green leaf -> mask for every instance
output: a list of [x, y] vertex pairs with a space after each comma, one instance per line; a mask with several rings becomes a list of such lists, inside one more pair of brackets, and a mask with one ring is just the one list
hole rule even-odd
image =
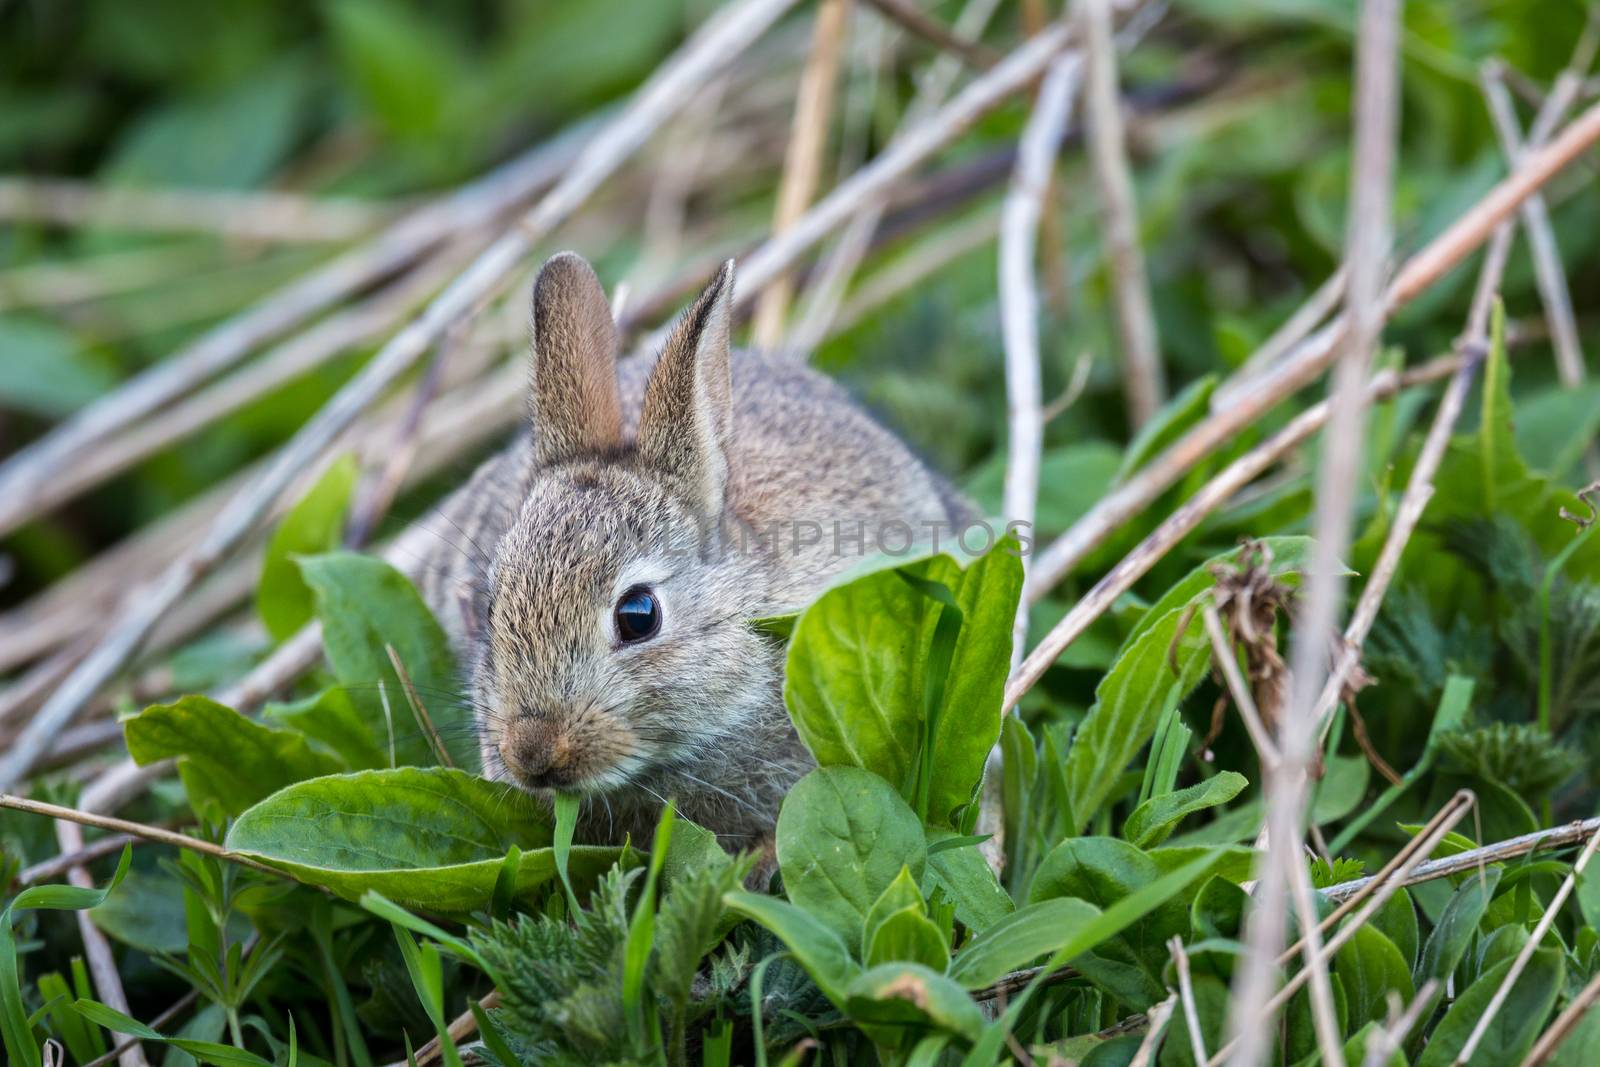
[[1151, 798], [1134, 810], [1123, 827], [1123, 837], [1137, 846], [1147, 848], [1159, 844], [1169, 836], [1179, 821], [1190, 814], [1223, 804], [1232, 799], [1249, 784], [1242, 775], [1229, 771], [1224, 771], [1194, 786]]
[[1492, 311], [1490, 347], [1483, 369], [1482, 410], [1478, 433], [1478, 442], [1483, 472], [1483, 497], [1491, 514], [1507, 487], [1524, 483], [1529, 477], [1529, 472], [1517, 449], [1514, 432], [1514, 411], [1510, 393], [1510, 370], [1505, 347], [1505, 311], [1503, 302], [1497, 298]]
[[908, 867], [903, 867], [899, 873], [881, 893], [863, 919], [861, 941], [862, 945], [870, 945], [878, 925], [891, 915], [905, 908], [913, 908], [926, 916], [926, 902], [915, 878]]
[[865, 917], [874, 903], [905, 866], [917, 880], [924, 869], [926, 848], [922, 825], [894, 788], [876, 774], [850, 767], [823, 767], [810, 773], [793, 787], [781, 808], [776, 831], [777, 855], [788, 898], [828, 927], [852, 950], [859, 949]]
[[12, 929], [12, 912], [22, 910], [87, 910], [101, 905], [127, 874], [132, 856], [132, 847], [125, 845], [113, 876], [103, 889], [56, 885], [40, 885], [21, 890], [0, 912], [0, 1040], [6, 1052], [7, 1062], [18, 1067], [40, 1067], [41, 1058], [22, 999], [16, 944]]
[[446, 115], [451, 86], [460, 82], [466, 72], [458, 68], [455, 55], [436, 21], [417, 9], [395, 0], [338, 0], [327, 8], [334, 41], [346, 75], [371, 111], [394, 133], [420, 137], [440, 132]]
[[[984, 930], [1014, 910], [1014, 906], [1010, 896], [1000, 884], [993, 870], [976, 847], [961, 847], [952, 849], [929, 849], [924, 877], [930, 892], [938, 888], [954, 906], [957, 920], [974, 932]], [[930, 828], [927, 833], [930, 845], [956, 836], [952, 831]]]
[[108, 391], [116, 384], [116, 377], [104, 366], [89, 357], [80, 344], [66, 331], [50, 323], [0, 314], [0, 350], [6, 354], [0, 361], [0, 408], [29, 413], [48, 418], [64, 417]]
[[1463, 958], [1493, 897], [1503, 871], [1500, 866], [1490, 866], [1483, 871], [1481, 876], [1476, 872], [1463, 881], [1447, 903], [1424, 946], [1416, 972], [1416, 984], [1423, 985], [1431, 978], [1444, 982], [1453, 974]]
[[1116, 482], [1125, 481], [1209, 413], [1209, 404], [1218, 378], [1213, 374], [1194, 380], [1142, 425], [1127, 449], [1125, 457], [1116, 475]]
[[[1075, 898], [1089, 902], [1103, 911], [1163, 878], [1163, 868], [1150, 855], [1120, 839], [1104, 837], [1069, 838], [1050, 852], [1041, 863], [1027, 892], [1030, 903], [1059, 898]], [[1160, 994], [1160, 975], [1168, 957], [1167, 941], [1174, 936], [1185, 936], [1189, 931], [1187, 899], [1167, 899], [1113, 940], [1098, 947], [1097, 954], [1113, 962], [1136, 967], [1143, 975], [1142, 985], [1148, 995]], [[1201, 860], [1210, 869], [1222, 860], [1222, 849], [1201, 850]]]
[[[1520, 1063], [1544, 1025], [1562, 985], [1565, 968], [1560, 949], [1536, 950], [1486, 1031], [1468, 1067]], [[1514, 962], [1507, 958], [1481, 975], [1451, 1006], [1432, 1033], [1416, 1067], [1451, 1067]]]
[[130, 755], [141, 766], [176, 756], [186, 792], [197, 811], [212, 800], [229, 816], [235, 816], [272, 793], [301, 780], [336, 773], [343, 769], [339, 761], [312, 749], [298, 733], [267, 728], [206, 697], [190, 695], [173, 704], [153, 705], [122, 724]]
[[390, 764], [387, 729], [374, 732], [372, 723], [364, 712], [358, 709], [350, 691], [340, 686], [333, 686], [302, 700], [289, 703], [270, 703], [263, 708], [262, 717], [280, 722], [329, 750], [353, 770], [389, 768]]
[[256, 594], [257, 611], [271, 636], [278, 641], [287, 639], [314, 617], [313, 595], [302, 577], [294, 556], [329, 552], [338, 547], [346, 510], [360, 470], [353, 456], [347, 453], [331, 463], [302, 499], [280, 521], [266, 547]]
[[225, 1067], [273, 1067], [272, 1062], [230, 1045], [166, 1036], [127, 1015], [99, 1002], [80, 998], [72, 1006], [86, 1019], [115, 1032], [127, 1034], [143, 1040], [164, 1043], [188, 1053], [200, 1061]]
[[[1092, 439], [1046, 450], [1040, 458], [1039, 478], [1040, 492], [1032, 532], [1036, 539], [1057, 536], [1084, 515], [1113, 484], [1122, 461], [1120, 449], [1107, 442]], [[1006, 458], [1002, 452], [981, 467], [967, 483], [966, 488], [985, 515], [1003, 514], [1003, 493]]]
[[883, 916], [872, 928], [871, 935], [865, 941], [864, 961], [868, 967], [900, 962], [916, 963], [942, 974], [949, 965], [950, 957], [948, 942], [938, 925], [928, 918], [920, 901]]
[[1015, 911], [976, 936], [957, 953], [949, 971], [951, 978], [970, 989], [979, 989], [991, 984], [1007, 973], [1027, 965], [1039, 957], [1055, 952], [1082, 927], [1099, 918], [1101, 910], [1082, 900], [1069, 898], [1037, 901]]
[[861, 972], [861, 967], [851, 955], [843, 940], [824, 924], [802, 909], [784, 900], [737, 889], [725, 895], [723, 900], [729, 908], [758, 923], [779, 937], [823, 993], [833, 1004], [843, 1010], [849, 986]]
[[1369, 924], [1360, 927], [1335, 956], [1334, 967], [1347, 992], [1349, 1016], [1352, 1025], [1361, 1025], [1369, 1021], [1380, 1022], [1387, 1018], [1387, 994], [1392, 991], [1399, 993], [1402, 1003], [1409, 1003], [1415, 994], [1410, 970], [1398, 947], [1384, 934]]
[[[1206, 594], [1216, 582], [1209, 568], [1235, 562], [1241, 549], [1219, 555], [1193, 571], [1145, 613], [1124, 644], [1115, 663], [1096, 688], [1096, 700], [1079, 727], [1065, 760], [1070, 807], [1075, 823], [1069, 830], [1080, 834], [1112, 792], [1115, 783], [1136, 753], [1149, 741], [1160, 718], [1169, 687], [1176, 685], [1180, 699], [1200, 681], [1208, 667], [1210, 649], [1197, 613], [1189, 615], [1187, 628], [1179, 635], [1178, 624], [1184, 620], [1187, 607]], [[1272, 553], [1271, 571], [1282, 578], [1295, 573], [1308, 552], [1309, 538], [1268, 538], [1264, 543]], [[1174, 679], [1169, 664], [1169, 650], [1179, 666]]]
[[852, 1018], [868, 1024], [888, 1026], [926, 1026], [956, 1034], [969, 1041], [976, 1040], [986, 1024], [982, 1011], [961, 986], [939, 973], [915, 963], [891, 963], [872, 968], [854, 979], [848, 989], [846, 1009]]
[[[406, 906], [442, 913], [457, 913], [488, 907], [507, 847], [514, 844], [524, 851], [514, 886], [520, 895], [556, 877], [551, 825], [537, 801], [526, 793], [448, 768], [402, 768], [328, 776], [299, 783], [272, 795], [242, 814], [227, 834], [227, 847], [285, 872], [306, 883], [323, 886], [350, 900], [372, 890]], [[581, 876], [593, 877], [619, 857], [616, 848], [580, 847], [572, 849], [572, 869]]]
[[389, 728], [380, 697], [380, 684], [387, 695], [400, 765], [428, 765], [435, 762], [430, 744], [408, 710], [405, 693], [386, 652], [386, 646], [393, 646], [457, 766], [476, 770], [481, 758], [475, 747], [471, 707], [459, 698], [456, 670], [446, 637], [411, 583], [382, 559], [350, 553], [340, 552], [300, 559], [300, 571], [314, 595], [329, 664], [366, 722], [370, 736], [386, 740]]
[[[868, 572], [826, 592], [798, 618], [788, 647], [784, 697], [798, 732], [821, 766], [858, 767], [875, 772], [908, 794], [915, 781], [930, 646], [944, 608], [888, 569]], [[964, 620], [952, 650], [938, 713], [931, 764], [939, 769], [930, 786], [928, 817], [936, 825], [952, 826], [952, 812], [970, 802], [1000, 728], [1000, 705], [1010, 661], [1011, 629], [1021, 588], [1022, 568], [1014, 538], [1006, 538], [978, 560], [962, 561], [951, 555], [937, 555], [896, 568], [908, 576], [949, 589]]]

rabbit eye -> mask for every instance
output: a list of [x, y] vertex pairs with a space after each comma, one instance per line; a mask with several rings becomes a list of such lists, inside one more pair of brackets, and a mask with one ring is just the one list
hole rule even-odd
[[624, 643], [638, 642], [652, 637], [660, 630], [661, 612], [659, 601], [651, 589], [644, 586], [637, 586], [628, 590], [618, 602], [614, 614], [618, 635]]

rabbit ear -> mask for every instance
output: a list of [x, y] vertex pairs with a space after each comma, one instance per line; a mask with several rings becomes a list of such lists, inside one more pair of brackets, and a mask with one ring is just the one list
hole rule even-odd
[[534, 285], [532, 300], [533, 367], [530, 404], [536, 462], [541, 465], [559, 463], [579, 455], [615, 449], [621, 440], [621, 418], [616, 367], [617, 333], [604, 290], [589, 264], [575, 253], [563, 252], [546, 261]]
[[721, 515], [728, 473], [727, 452], [731, 427], [730, 335], [734, 281], [734, 261], [729, 260], [692, 306], [680, 317], [653, 371], [645, 393], [639, 427], [638, 450], [646, 462], [674, 477], [705, 515]]

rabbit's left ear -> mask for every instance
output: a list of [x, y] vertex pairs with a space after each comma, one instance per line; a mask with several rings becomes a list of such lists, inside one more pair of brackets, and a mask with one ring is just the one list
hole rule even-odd
[[734, 265], [730, 259], [691, 307], [679, 318], [653, 372], [645, 392], [638, 432], [638, 452], [647, 463], [671, 477], [705, 515], [716, 516], [722, 513], [728, 476], [728, 452], [732, 418], [730, 351]]

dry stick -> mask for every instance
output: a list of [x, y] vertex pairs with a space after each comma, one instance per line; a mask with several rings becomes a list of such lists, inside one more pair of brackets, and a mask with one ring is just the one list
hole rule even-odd
[[[1002, 511], [1007, 520], [1032, 525], [1036, 513], [1044, 430], [1040, 363], [1039, 302], [1034, 269], [1039, 225], [1054, 158], [1062, 143], [1073, 106], [1081, 65], [1078, 55], [1066, 53], [1050, 64], [1031, 117], [1021, 136], [1016, 166], [1001, 214], [998, 290], [1004, 351], [1008, 414], [1007, 456]], [[1020, 601], [1013, 627], [1012, 668], [1021, 662], [1027, 635], [1028, 603]]]
[[380, 235], [303, 276], [246, 311], [207, 331], [204, 335], [50, 431], [0, 464], [0, 515], [30, 512], [28, 497], [57, 478], [93, 446], [245, 358], [257, 346], [284, 333], [364, 287], [400, 269], [436, 243], [460, 231], [480, 227], [555, 180], [572, 166], [581, 145], [590, 138], [591, 125], [583, 124], [528, 151], [480, 179], [408, 215]]
[[1202, 617], [1213, 651], [1213, 657], [1224, 677], [1224, 681], [1245, 726], [1262, 766], [1269, 771], [1277, 766], [1279, 759], [1278, 750], [1259, 714], [1249, 687], [1238, 665], [1236, 655], [1214, 604], [1208, 601], [1202, 606]]
[[[1563, 384], [1570, 388], [1580, 385], [1585, 377], [1584, 361], [1565, 272], [1543, 196], [1535, 195], [1522, 204], [1520, 213], [1534, 263], [1536, 281], [1549, 325], [1558, 372]], [[1489, 112], [1508, 165], [1515, 167], [1531, 148], [1540, 144], [1576, 101], [1578, 80], [1572, 73], [1578, 63], [1585, 72], [1593, 59], [1596, 25], [1593, 16], [1567, 70], [1563, 72], [1537, 114], [1525, 144], [1516, 114], [1503, 80], [1503, 66], [1486, 63], [1482, 72], [1483, 89], [1489, 104]]]
[[1505, 271], [1514, 232], [1514, 222], [1509, 217], [1496, 228], [1490, 240], [1478, 278], [1464, 336], [1458, 347], [1465, 359], [1441, 403], [1370, 578], [1366, 582], [1343, 635], [1338, 655], [1314, 707], [1319, 728], [1319, 739], [1326, 739], [1341, 692], [1360, 662], [1360, 650], [1377, 617], [1387, 591], [1397, 571], [1405, 549], [1434, 491], [1432, 484], [1462, 410], [1476, 370], [1488, 352], [1490, 314]]
[[[94, 923], [87, 910], [78, 910], [75, 916], [88, 965], [99, 1000], [115, 1010], [127, 1014], [130, 1008], [111, 947], [105, 935]], [[84, 839], [80, 828], [75, 822], [58, 819], [54, 827], [61, 852], [73, 853], [84, 850]], [[122, 1067], [149, 1067], [141, 1045], [134, 1043], [120, 1051], [117, 1057]], [[68, 870], [69, 881], [78, 888], [92, 889], [94, 884], [88, 872], [80, 866]], [[0, 805], [13, 806], [5, 802], [19, 799], [0, 794]]]
[[1258, 903], [1246, 930], [1247, 952], [1233, 983], [1229, 1027], [1238, 1047], [1231, 1062], [1246, 1067], [1262, 1063], [1272, 1042], [1273, 1015], [1256, 1010], [1275, 979], [1274, 961], [1282, 947], [1285, 881], [1299, 911], [1309, 951], [1301, 975], [1311, 975], [1313, 1012], [1324, 1062], [1344, 1066], [1342, 1046], [1333, 1014], [1327, 963], [1319, 949], [1307, 872], [1301, 859], [1309, 776], [1317, 745], [1315, 702], [1327, 671], [1327, 649], [1342, 610], [1346, 584], [1341, 563], [1350, 541], [1363, 452], [1367, 383], [1384, 322], [1384, 275], [1389, 252], [1398, 101], [1399, 0], [1363, 0], [1357, 37], [1350, 212], [1345, 257], [1351, 275], [1346, 297], [1347, 343], [1333, 370], [1329, 419], [1322, 437], [1315, 494], [1314, 539], [1306, 600], [1292, 633], [1290, 701], [1278, 723], [1280, 763], [1267, 782], [1269, 857], [1257, 893]]
[[1537, 949], [1575, 885], [1577, 880], [1600, 845], [1600, 830], [1592, 836], [1545, 909], [1532, 934], [1519, 952], [1506, 975], [1452, 1063], [1452, 1067], [1460, 1067], [1469, 1061], [1533, 954]]
[[[1583, 841], [1600, 830], [1600, 816], [1526, 834], [1418, 865], [1398, 881], [1404, 887], [1471, 871], [1490, 863], [1503, 862], [1541, 850], [1559, 848]], [[1364, 890], [1376, 880], [1376, 875], [1338, 884], [1325, 891], [1332, 900], [1341, 901]]]
[[1077, 22], [1083, 35], [1087, 69], [1085, 106], [1088, 150], [1104, 217], [1103, 237], [1111, 271], [1130, 424], [1138, 428], [1160, 408], [1166, 393], [1165, 374], [1161, 363], [1153, 308], [1139, 236], [1135, 193], [1127, 157], [1109, 0], [1078, 0]]
[[[886, 195], [860, 206], [811, 281], [796, 324], [784, 339], [783, 349], [802, 359], [824, 339], [837, 317], [844, 290], [872, 244], [888, 204]], [[917, 127], [943, 102], [960, 71], [959, 61], [950, 55], [941, 55], [931, 64], [918, 83], [916, 94], [906, 109], [901, 127], [891, 135], [891, 144], [908, 129]], [[1000, 0], [968, 0], [956, 20], [957, 31], [967, 37], [981, 36]]]
[[[281, 872], [213, 843], [160, 827], [34, 800], [0, 792], [0, 808], [7, 808], [113, 832], [129, 834], [153, 842], [190, 850], [281, 877]], [[69, 851], [80, 851], [83, 846], [81, 841]]]
[[746, 0], [715, 15], [635, 93], [621, 113], [587, 145], [569, 170], [516, 227], [496, 241], [415, 320], [396, 336], [287, 443], [264, 476], [232, 500], [198, 547], [175, 562], [152, 588], [138, 596], [118, 624], [29, 724], [0, 761], [0, 789], [22, 779], [52, 738], [133, 656], [156, 623], [207, 572], [238, 547], [300, 470], [314, 460], [355, 417], [405, 373], [455, 322], [475, 312], [534, 246], [560, 224], [714, 73], [737, 55], [791, 6], [796, 0]]
[[[1101, 500], [1063, 535], [1036, 556], [1026, 593], [1036, 601], [1112, 532], [1151, 503], [1191, 467], [1325, 368], [1336, 350], [1334, 344], [1346, 323], [1341, 315], [1268, 373], [1226, 410], [1211, 415]], [[1600, 104], [1594, 104], [1571, 123], [1546, 147], [1530, 155], [1522, 166], [1497, 185], [1446, 230], [1406, 262], [1387, 290], [1387, 313], [1392, 315], [1457, 265], [1527, 198], [1600, 138]]]
[[1543, 1067], [1578, 1026], [1584, 1016], [1600, 998], [1600, 973], [1597, 973], [1569, 1003], [1540, 1037], [1519, 1067]]
[[[1298, 850], [1269, 849], [1268, 863], [1286, 861], [1292, 866], [1283, 873], [1289, 881], [1302, 934], [1298, 947], [1302, 948], [1305, 958], [1304, 972], [1311, 976], [1311, 1002], [1314, 1026], [1323, 1061], [1332, 1064], [1342, 1063], [1342, 1043], [1322, 939], [1309, 877]], [[1252, 694], [1241, 676], [1232, 646], [1226, 635], [1214, 604], [1206, 603], [1203, 609], [1205, 626], [1234, 700], [1254, 739], [1259, 731], [1267, 747], [1258, 747], [1258, 754], [1270, 782], [1284, 772], [1280, 748], [1265, 740], [1266, 732]], [[1281, 921], [1283, 908], [1280, 904], [1269, 912], [1273, 921]], [[1208, 1057], [1197, 1051], [1195, 1063], [1204, 1063]]]
[[57, 506], [252, 403], [266, 393], [304, 375], [354, 347], [371, 341], [394, 327], [422, 301], [457, 274], [471, 253], [487, 240], [458, 242], [361, 303], [337, 312], [281, 344], [244, 369], [172, 405], [158, 418], [125, 430], [66, 469], [47, 486], [41, 486], [28, 500], [29, 513], [14, 511], [0, 517], [0, 535], [25, 520]]
[[1441, 463], [1464, 406], [1476, 371], [1485, 356], [1485, 349], [1479, 342], [1469, 342], [1440, 404], [1372, 572], [1362, 590], [1340, 642], [1338, 658], [1314, 707], [1320, 738], [1325, 738], [1333, 722], [1332, 714], [1344, 688], [1360, 660], [1360, 651], [1374, 622], [1406, 548], [1434, 492], [1433, 480]]
[[[1424, 839], [1424, 844], [1393, 872], [1363, 908], [1328, 940], [1323, 953], [1329, 958], [1335, 955], [1400, 888], [1412, 883], [1406, 880], [1419, 866], [1419, 861], [1441, 843], [1452, 828], [1475, 802], [1468, 791], [1462, 790], [1446, 805], [1449, 812]], [[1263, 1019], [1271, 1020], [1309, 980], [1316, 969], [1308, 964], [1295, 974], [1269, 999], [1257, 1009]], [[1225, 1061], [1231, 1065], [1242, 1061], [1238, 1058], [1248, 1049], [1243, 1047], [1252, 1033], [1247, 1028], [1235, 1036], [1207, 1062], [1206, 1067], [1219, 1067]], [[1258, 901], [1265, 890], [1264, 884], [1258, 884], [1253, 895]], [[1257, 922], [1261, 913], [1258, 909], [1250, 921]]]
[[[1013, 708], [1067, 646], [1172, 548], [1197, 527], [1203, 519], [1289, 452], [1321, 429], [1328, 416], [1329, 404], [1325, 399], [1294, 418], [1285, 427], [1224, 468], [1179, 507], [1084, 594], [1026, 659], [1007, 683], [1003, 706]], [[1402, 387], [1435, 380], [1453, 372], [1461, 365], [1458, 357], [1448, 356], [1431, 361], [1403, 374], [1383, 370], [1368, 385], [1369, 402], [1389, 397]]]
[[979, 69], [989, 69], [1001, 58], [997, 53], [965, 34], [948, 28], [905, 0], [865, 0], [868, 4], [915, 36], [921, 37], [973, 67]]
[[[470, 1009], [461, 1014], [448, 1025], [447, 1032], [454, 1041], [459, 1042], [477, 1031], [476, 1017]], [[416, 1051], [415, 1062], [420, 1067], [440, 1057], [442, 1050], [440, 1039], [436, 1036]], [[478, 1001], [479, 1007], [486, 1011], [500, 1005], [500, 991], [494, 990]], [[407, 1061], [400, 1059], [387, 1067], [407, 1067]]]
[[1206, 1049], [1193, 991], [1189, 959], [1180, 937], [1174, 936], [1167, 944], [1174, 961], [1179, 985], [1179, 993], [1182, 1004], [1194, 1062], [1198, 1064], [1205, 1063], [1209, 1058]]
[[[849, 0], [821, 0], [817, 9], [810, 51], [800, 78], [791, 133], [778, 190], [772, 233], [781, 234], [805, 213], [816, 192], [833, 112], [833, 103], [850, 5]], [[757, 305], [752, 332], [753, 344], [764, 349], [776, 348], [781, 339], [792, 288], [792, 280], [785, 274], [774, 279], [761, 295]]]
[[1335, 311], [1343, 300], [1348, 282], [1348, 269], [1343, 265], [1329, 276], [1229, 378], [1215, 389], [1211, 397], [1210, 408], [1213, 412], [1223, 411], [1240, 392], [1250, 387], [1259, 375], [1289, 354]]
[[[1431, 1010], [1434, 1005], [1434, 997], [1440, 986], [1439, 978], [1430, 978], [1421, 988], [1416, 990], [1411, 1002], [1397, 1018], [1392, 1018], [1388, 1026], [1381, 1027], [1368, 1039], [1366, 1055], [1363, 1060], [1362, 1067], [1384, 1067], [1399, 1052], [1411, 1031], [1421, 1019], [1424, 1013]], [[1398, 1000], [1398, 994], [1392, 991], [1388, 994], [1394, 1000]]]
[[1148, 1028], [1144, 1037], [1132, 1060], [1129, 1061], [1129, 1067], [1149, 1067], [1154, 1061], [1160, 1042], [1175, 1006], [1176, 996], [1170, 996], [1153, 1007], [1148, 1014]]
[[741, 306], [864, 205], [879, 198], [936, 151], [955, 139], [977, 120], [1032, 83], [1070, 40], [1070, 30], [1056, 24], [1023, 44], [986, 73], [972, 81], [950, 103], [891, 142], [885, 150], [833, 190], [783, 233], [776, 234], [741, 263], [738, 302]]
[[394, 214], [394, 205], [350, 198], [320, 198], [278, 191], [242, 193], [200, 189], [141, 189], [62, 179], [0, 177], [0, 220], [145, 232], [209, 232], [227, 239], [279, 243], [300, 242], [337, 242], [360, 237]]

